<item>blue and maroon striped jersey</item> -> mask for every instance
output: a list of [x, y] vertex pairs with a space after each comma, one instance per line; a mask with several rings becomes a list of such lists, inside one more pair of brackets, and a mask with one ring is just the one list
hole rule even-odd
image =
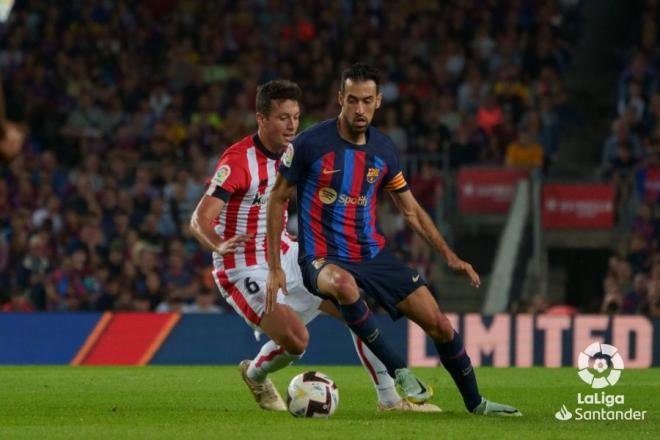
[[345, 261], [357, 262], [375, 257], [385, 245], [385, 240], [376, 220], [376, 208], [380, 189], [391, 191], [406, 191], [408, 187], [402, 172], [396, 147], [390, 138], [372, 126], [368, 129], [366, 145], [354, 145], [342, 139], [339, 135], [336, 118], [315, 125], [299, 134], [283, 155], [279, 170], [282, 176], [291, 184], [296, 184], [298, 199], [299, 258], [301, 262], [310, 258], [330, 257]]

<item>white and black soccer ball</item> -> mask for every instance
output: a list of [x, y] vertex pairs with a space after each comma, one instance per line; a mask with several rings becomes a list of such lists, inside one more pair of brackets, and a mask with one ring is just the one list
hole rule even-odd
[[334, 414], [338, 406], [339, 400], [338, 388], [332, 379], [320, 372], [310, 371], [298, 375], [293, 378], [290, 383], [287, 390], [287, 406], [290, 413], [296, 417], [328, 417]]

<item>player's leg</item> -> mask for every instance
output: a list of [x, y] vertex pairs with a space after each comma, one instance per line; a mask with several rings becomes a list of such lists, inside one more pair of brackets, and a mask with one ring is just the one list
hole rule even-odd
[[[389, 374], [385, 365], [353, 332], [349, 330], [357, 355], [372, 381], [377, 394], [379, 405], [387, 406], [391, 406], [397, 403], [401, 399], [397, 392], [395, 383], [393, 379]], [[344, 322], [341, 314], [335, 305], [330, 300], [324, 300], [320, 307], [322, 311]]]
[[286, 411], [286, 405], [267, 375], [282, 368], [301, 357], [307, 347], [308, 335], [306, 327], [298, 315], [287, 306], [282, 304], [277, 304], [272, 314], [264, 316], [265, 290], [267, 271], [259, 268], [242, 269], [228, 272], [216, 271], [213, 275], [220, 292], [240, 316], [255, 330], [267, 334], [272, 340], [264, 344], [256, 357], [252, 360], [243, 360], [239, 365], [242, 377], [261, 408], [276, 411]]
[[[306, 325], [322, 311], [345, 323], [335, 303], [329, 300], [323, 300], [318, 296], [311, 294], [305, 284], [301, 270], [297, 260], [298, 252], [297, 243], [293, 243], [290, 247], [288, 252], [282, 254], [282, 267], [286, 274], [288, 295], [281, 297], [282, 302], [289, 305], [299, 316]], [[373, 353], [369, 348], [356, 337], [354, 333], [350, 332], [359, 357], [373, 382], [378, 396], [378, 410], [389, 411], [393, 410], [425, 412], [440, 411], [438, 407], [430, 404], [414, 405], [405, 400], [401, 399], [397, 392], [395, 383], [388, 373], [386, 367]]]
[[[385, 339], [378, 328], [375, 319], [364, 300], [360, 298], [357, 283], [352, 273], [338, 265], [325, 263], [317, 268], [313, 262], [306, 265], [303, 270], [307, 278], [307, 287], [311, 291], [332, 297], [337, 301], [339, 310], [344, 321], [351, 330], [375, 355], [385, 365], [389, 375], [396, 378], [396, 383], [400, 385], [406, 398], [415, 403], [422, 403], [434, 396], [432, 389], [417, 378], [407, 367], [403, 359], [390, 349]], [[356, 271], [359, 265], [354, 265]]]
[[447, 317], [440, 309], [437, 303], [426, 286], [421, 286], [396, 305], [405, 315], [418, 324], [433, 341], [444, 367], [451, 375], [463, 398], [466, 407], [471, 413], [486, 415], [522, 415], [517, 409], [484, 399], [479, 392], [476, 376], [469, 357], [466, 351], [461, 337], [453, 328]]
[[273, 312], [268, 315], [263, 315], [260, 324], [260, 329], [272, 339], [263, 345], [256, 357], [251, 360], [247, 359], [240, 362], [239, 366], [242, 377], [260, 407], [267, 410], [276, 411], [286, 411], [286, 405], [268, 375], [285, 367], [301, 358], [307, 345], [308, 335], [306, 328], [295, 312], [285, 305], [277, 304]]
[[263, 345], [257, 356], [250, 363], [247, 373], [249, 378], [258, 383], [263, 382], [269, 374], [279, 370], [287, 366], [301, 358], [307, 346], [308, 340], [308, 332], [304, 324], [297, 314], [286, 305], [276, 304], [272, 313], [262, 316], [260, 327], [272, 340]]
[[319, 293], [333, 297], [337, 302], [340, 313], [349, 328], [386, 364], [389, 375], [395, 378], [396, 370], [406, 368], [404, 360], [389, 349], [377, 326], [374, 318], [365, 301], [361, 299], [356, 281], [352, 274], [335, 264], [327, 264], [319, 271], [316, 282]]
[[[378, 402], [378, 409], [381, 411], [403, 411], [426, 412], [439, 412], [442, 410], [435, 405], [426, 403], [418, 404], [414, 404], [405, 399], [402, 399], [396, 390], [396, 385], [394, 379], [389, 375], [385, 364], [351, 331], [349, 331], [357, 354], [361, 362], [373, 384], [376, 391]], [[343, 319], [335, 304], [328, 300], [324, 300], [319, 307], [325, 313], [343, 322]]]

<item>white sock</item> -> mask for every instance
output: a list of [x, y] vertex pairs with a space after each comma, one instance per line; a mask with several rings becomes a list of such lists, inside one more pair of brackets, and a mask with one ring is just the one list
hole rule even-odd
[[372, 381], [377, 394], [379, 403], [387, 407], [391, 406], [398, 402], [401, 398], [398, 394], [395, 387], [395, 383], [393, 379], [388, 373], [386, 367], [374, 353], [351, 331], [350, 333], [359, 358]]
[[289, 365], [302, 357], [302, 354], [298, 355], [294, 355], [287, 352], [273, 341], [271, 340], [264, 344], [256, 357], [251, 361], [247, 371], [247, 376], [253, 381], [257, 383], [264, 382], [268, 374], [279, 370]]

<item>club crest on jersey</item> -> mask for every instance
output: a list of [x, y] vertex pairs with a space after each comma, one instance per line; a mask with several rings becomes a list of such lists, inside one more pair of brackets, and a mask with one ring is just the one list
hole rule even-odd
[[292, 144], [289, 144], [281, 159], [283, 165], [287, 167], [290, 167], [293, 159], [294, 153], [294, 148]]
[[326, 260], [323, 258], [319, 258], [312, 261], [312, 264], [315, 270], [318, 270], [322, 268], [325, 264]]
[[371, 184], [375, 183], [379, 175], [380, 169], [378, 168], [369, 168], [366, 177], [367, 182]]
[[231, 168], [229, 167], [230, 166], [225, 164], [218, 168], [212, 180], [212, 183], [218, 186], [220, 186], [224, 183], [231, 173]]

